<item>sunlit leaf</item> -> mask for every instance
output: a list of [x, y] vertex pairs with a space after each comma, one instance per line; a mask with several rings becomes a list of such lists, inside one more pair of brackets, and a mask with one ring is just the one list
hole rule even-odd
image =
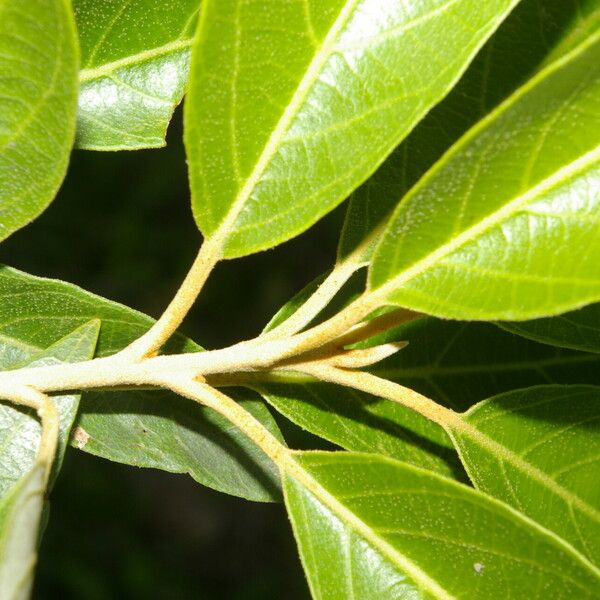
[[64, 177], [74, 137], [76, 116], [78, 55], [75, 26], [69, 3], [65, 0], [3, 0], [0, 6], [0, 240], [4, 239], [39, 215], [53, 199]]
[[542, 7], [539, 0], [522, 0], [482, 49], [454, 89], [414, 130], [367, 182], [352, 194], [338, 250], [340, 260], [357, 251], [356, 261], [369, 260], [385, 225], [398, 201], [466, 130], [489, 112], [543, 65], [558, 59], [600, 27], [600, 2], [596, 0], [544, 0]]
[[118, 150], [164, 146], [166, 130], [174, 110], [182, 98], [189, 70], [190, 48], [200, 0], [113, 0], [101, 2], [94, 0], [73, 0], [80, 38], [82, 57], [82, 69], [79, 75], [81, 86], [76, 145], [81, 148], [99, 150]]
[[566, 598], [596, 598], [600, 583], [599, 572], [562, 540], [510, 508], [472, 489], [427, 471], [375, 455], [338, 453], [306, 453], [293, 455], [294, 466], [288, 468], [284, 478], [286, 501], [313, 596], [316, 600], [346, 600], [350, 598], [371, 600], [475, 598], [479, 599]]
[[185, 115], [185, 135], [190, 171], [193, 210], [201, 231], [225, 257], [237, 257], [268, 248], [299, 234], [343, 200], [353, 188], [363, 181], [412, 128], [452, 87], [475, 54], [518, 0], [489, 0], [483, 3], [466, 0], [424, 0], [418, 3], [382, 2], [375, 0], [295, 0], [265, 4], [257, 0], [205, 0], [194, 52]]
[[470, 477], [478, 488], [510, 504], [565, 539], [596, 564], [600, 566], [600, 483], [598, 479], [598, 467], [600, 463], [600, 387], [584, 386], [543, 386], [513, 392], [484, 401], [471, 408], [463, 417], [472, 429], [455, 428], [453, 436]]
[[[600, 179], [600, 45], [598, 34], [570, 54], [551, 64], [465, 135], [412, 190], [397, 209], [376, 252], [370, 274], [370, 288], [387, 301], [442, 317], [520, 320], [554, 314], [600, 299], [600, 232], [598, 183]], [[585, 247], [585, 253], [573, 252], [574, 247]]]

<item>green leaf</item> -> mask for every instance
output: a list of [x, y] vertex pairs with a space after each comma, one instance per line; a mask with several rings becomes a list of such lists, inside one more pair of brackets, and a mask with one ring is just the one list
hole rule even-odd
[[481, 402], [464, 414], [464, 421], [472, 427], [467, 430], [455, 427], [453, 433], [460, 455], [474, 484], [480, 489], [510, 504], [565, 539], [596, 564], [600, 566], [600, 486], [598, 482], [598, 468], [600, 464], [600, 387], [586, 386], [545, 386], [516, 391]]
[[600, 583], [599, 572], [565, 542], [507, 506], [472, 489], [430, 472], [375, 455], [319, 452], [296, 454], [283, 480], [286, 502], [313, 596], [317, 600], [346, 600], [350, 598], [381, 600], [440, 598], [515, 599], [530, 598], [596, 598]]
[[[259, 501], [273, 500], [278, 497], [273, 464], [243, 434], [211, 410], [164, 392], [142, 391], [136, 392], [85, 393], [82, 398], [77, 429], [73, 445], [107, 459], [134, 465], [155, 467], [178, 472], [188, 472], [199, 482], [220, 491]], [[17, 366], [34, 350], [48, 346], [77, 327], [93, 319], [101, 319], [96, 356], [105, 356], [115, 353], [143, 334], [154, 322], [150, 317], [60, 281], [38, 278], [3, 266], [0, 270], [0, 360], [6, 368]], [[265, 406], [249, 400], [249, 407], [263, 424], [274, 433], [279, 433]], [[168, 347], [170, 352], [202, 350], [199, 346], [181, 336], [176, 336]]]
[[[2, 452], [0, 459], [0, 497], [6, 494], [10, 488], [33, 468], [36, 462], [41, 433], [41, 425], [34, 411], [3, 401], [0, 405], [0, 445]], [[37, 350], [32, 346], [25, 346], [18, 340], [13, 340], [3, 337], [0, 341], [0, 369], [38, 366], [86, 360], [93, 357], [100, 325], [99, 321], [95, 320], [87, 323], [69, 333], [44, 350]], [[72, 426], [76, 416], [80, 398], [79, 394], [53, 395], [53, 400], [59, 412], [59, 441], [53, 470], [55, 475], [59, 470]], [[18, 364], [12, 364], [10, 346], [21, 352], [27, 353], [29, 357]]]
[[[255, 501], [269, 502], [281, 500], [280, 482], [276, 467], [266, 455], [239, 430], [218, 414], [189, 400], [162, 391], [142, 392], [85, 394], [82, 404], [82, 409], [74, 442], [76, 446], [92, 454], [137, 467], [157, 468], [174, 473], [187, 473], [197, 482], [216, 490]], [[234, 394], [235, 399], [281, 441], [282, 436], [271, 414], [262, 401], [241, 389]]]
[[527, 338], [546, 344], [567, 348], [571, 348], [591, 352], [600, 353], [600, 304], [592, 304], [581, 309], [553, 317], [513, 323], [500, 323], [502, 328]]
[[44, 505], [44, 497], [46, 486], [46, 466], [38, 461], [19, 481], [8, 494], [0, 500], [0, 597], [6, 600], [26, 600], [30, 598], [34, 575], [34, 570], [37, 559], [37, 551], [41, 518]]
[[[564, 6], [569, 11], [568, 15], [563, 13], [562, 18], [569, 21], [569, 26], [565, 29], [560, 41], [554, 49], [546, 59], [546, 65], [563, 56], [575, 48], [587, 38], [597, 32], [600, 27], [600, 2], [597, 0], [551, 0], [549, 4], [553, 3]], [[545, 1], [543, 8], [538, 5], [538, 13], [548, 13], [548, 8]], [[561, 15], [556, 14], [559, 20]]]
[[24, 4], [22, 0], [3, 0], [0, 5], [0, 240], [4, 239], [39, 215], [53, 199], [65, 174], [74, 137], [76, 116], [78, 53], [75, 26], [68, 0], [31, 0]]
[[[0, 444], [2, 451], [0, 458], [0, 597], [8, 600], [29, 599], [37, 553], [41, 516], [44, 508], [47, 483], [47, 464], [38, 457], [41, 435], [41, 424], [32, 411], [9, 403], [0, 403]], [[19, 350], [31, 356], [22, 366], [37, 366], [79, 361], [92, 358], [99, 329], [99, 321], [91, 321], [72, 332], [44, 351], [37, 351], [33, 348], [20, 346]], [[59, 413], [59, 433], [58, 446], [52, 469], [54, 474], [49, 483], [50, 487], [60, 467], [71, 428], [77, 412], [79, 396], [72, 394], [52, 397]], [[0, 368], [5, 368], [6, 353], [2, 353], [0, 360]], [[7, 347], [11, 341], [2, 339], [2, 346]]]
[[266, 249], [299, 234], [343, 200], [362, 181], [452, 87], [478, 50], [518, 0], [489, 0], [483, 4], [472, 0], [424, 0], [416, 4], [382, 3], [377, 0], [298, 0], [270, 4], [267, 11], [259, 0], [205, 0], [193, 53], [188, 100], [185, 111], [185, 136], [190, 168], [193, 210], [201, 231], [225, 257], [231, 258]]
[[338, 248], [338, 261], [356, 251], [360, 254], [355, 259], [369, 261], [376, 244], [397, 202], [464, 132], [496, 106], [545, 63], [558, 59], [597, 30], [600, 23], [600, 2], [596, 0], [544, 0], [542, 7], [539, 0], [522, 0], [482, 49], [454, 89], [415, 129], [407, 139], [390, 156], [367, 182], [352, 194]]
[[465, 410], [475, 403], [497, 394], [523, 387], [552, 383], [591, 383], [600, 385], [600, 356], [552, 347], [529, 341], [486, 323], [444, 321], [432, 318], [424, 318], [409, 323], [375, 339], [380, 343], [402, 340], [410, 342], [406, 348], [369, 368], [370, 372], [413, 389], [434, 400], [456, 410]]
[[398, 459], [449, 476], [465, 478], [450, 441], [440, 427], [418, 414], [396, 403], [333, 384], [299, 380], [293, 383], [263, 382], [257, 388], [265, 399], [283, 415], [301, 427], [346, 449], [361, 452], [372, 452]]
[[[600, 221], [597, 217], [600, 198], [595, 192], [600, 174], [600, 121], [600, 44], [598, 34], [574, 52], [551, 64], [465, 135], [412, 190], [397, 209], [374, 256], [369, 279], [370, 289], [390, 302], [435, 315], [454, 318], [522, 320], [559, 313], [599, 299]], [[586, 253], [574, 252], [576, 247], [586, 247]], [[565, 139], [578, 141], [566, 145]]]
[[108, 2], [93, 0], [74, 0], [74, 8], [79, 32], [82, 56], [81, 85], [76, 145], [80, 148], [96, 150], [118, 150], [160, 147], [165, 145], [166, 130], [175, 108], [182, 99], [189, 70], [190, 48], [200, 0], [112, 0]]

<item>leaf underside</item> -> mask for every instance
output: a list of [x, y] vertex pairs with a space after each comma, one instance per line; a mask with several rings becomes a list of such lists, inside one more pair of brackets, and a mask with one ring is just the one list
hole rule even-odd
[[259, 0], [205, 0], [191, 67], [189, 91], [185, 109], [185, 131], [194, 213], [200, 229], [207, 238], [215, 238], [227, 259], [270, 248], [300, 233], [342, 201], [360, 182], [366, 178], [436, 102], [448, 92], [484, 41], [489, 37], [517, 1], [491, 0], [474, 8], [474, 0], [426, 0], [416, 4], [382, 3], [377, 0], [300, 0], [271, 4], [268, 11]]
[[[568, 55], [551, 64], [463, 137], [425, 176], [398, 207], [375, 254], [369, 277], [370, 288], [385, 296], [387, 300], [423, 312], [451, 318], [520, 320], [554, 314], [595, 301], [600, 297], [600, 227], [597, 190], [600, 179], [600, 43], [598, 33]], [[572, 252], [577, 247], [586, 247], [585, 253]], [[578, 142], [564, 144], [566, 138]]]
[[[215, 489], [257, 501], [271, 501], [279, 498], [277, 479], [272, 462], [248, 440], [246, 436], [212, 411], [162, 391], [88, 393], [83, 393], [77, 425], [79, 438], [71, 442], [80, 449], [117, 462], [178, 472], [188, 472], [199, 482]], [[30, 352], [50, 345], [74, 329], [93, 319], [101, 320], [96, 356], [105, 356], [115, 353], [143, 334], [153, 323], [152, 319], [134, 310], [94, 295], [64, 282], [34, 277], [4, 266], [0, 271], [0, 358], [6, 368], [16, 366], [26, 358]], [[255, 415], [269, 430], [278, 435], [277, 427], [264, 404], [251, 398], [248, 403]], [[175, 336], [165, 350], [172, 353], [201, 351], [200, 347], [182, 336]]]
[[525, 598], [596, 598], [600, 580], [598, 574], [583, 558], [561, 540], [506, 506], [472, 489], [429, 472], [378, 456], [364, 454], [310, 452], [292, 457], [298, 466], [284, 475], [285, 498], [313, 597], [317, 600], [436, 598], [520, 599]]

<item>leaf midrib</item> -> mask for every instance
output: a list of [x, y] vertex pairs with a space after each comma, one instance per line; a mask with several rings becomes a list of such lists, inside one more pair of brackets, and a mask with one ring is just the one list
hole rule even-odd
[[[589, 517], [600, 524], [600, 512], [579, 496], [561, 485], [541, 470], [524, 459], [510, 449], [490, 437], [478, 429], [476, 425], [462, 417], [460, 422], [448, 428], [448, 432], [455, 441], [455, 445], [459, 450], [461, 445], [456, 439], [456, 434], [468, 436], [473, 443], [491, 452], [494, 457], [504, 461], [539, 484], [555, 494], [569, 505], [574, 506]], [[470, 476], [473, 470], [465, 464]], [[595, 572], [600, 575], [598, 568], [594, 566]]]
[[[319, 50], [315, 53], [291, 99], [266, 144], [251, 173], [226, 214], [208, 237], [216, 248], [222, 249], [227, 241], [227, 237], [267, 168], [276, 154], [286, 133], [314, 85], [328, 60], [337, 50], [336, 46], [337, 40], [343, 29], [347, 25], [359, 3], [359, 0], [349, 0], [345, 5], [332, 25]], [[403, 24], [399, 30], [404, 31], [411, 29], [447, 10], [461, 0], [449, 0], [445, 4]]]
[[[594, 158], [600, 158], [600, 147], [597, 147], [547, 177], [525, 193], [510, 200], [500, 208], [473, 225], [451, 240], [419, 260], [385, 283], [376, 288], [371, 287], [371, 276], [368, 285], [372, 293], [383, 296], [422, 274], [429, 269], [436, 266], [437, 261], [441, 260], [495, 226], [501, 223], [504, 216], [510, 217], [517, 208], [535, 198], [540, 194], [566, 181], [569, 176], [576, 174], [578, 168], [584, 169], [592, 165]], [[400, 206], [406, 207], [429, 182], [433, 178], [474, 139], [500, 116], [509, 110], [531, 91], [554, 74], [578, 58], [600, 41], [600, 31], [565, 55], [547, 66], [487, 115], [466, 133], [455, 145], [451, 147], [413, 188]], [[374, 261], [376, 262], [381, 242], [376, 249]], [[592, 159], [588, 162], [590, 155]]]
[[442, 260], [478, 238], [514, 215], [519, 209], [572, 178], [580, 174], [600, 160], [600, 145], [569, 164], [555, 172], [525, 193], [514, 198], [500, 208], [481, 220], [406, 269], [378, 288], [372, 289], [375, 294], [384, 296], [389, 293], [393, 293], [398, 287], [418, 277], [424, 273], [439, 266]]
[[192, 37], [184, 40], [179, 40], [172, 42], [144, 51], [107, 63], [101, 65], [97, 67], [80, 69], [79, 78], [80, 83], [84, 83], [104, 77], [109, 76], [119, 69], [134, 66], [191, 47], [193, 41]]
[[586, 363], [592, 363], [600, 361], [600, 356], [596, 354], [583, 354], [579, 356], [560, 357], [537, 360], [528, 360], [516, 362], [497, 362], [480, 365], [462, 365], [442, 367], [435, 366], [413, 367], [404, 368], [400, 366], [395, 368], [381, 369], [374, 368], [370, 371], [386, 379], [391, 379], [396, 377], [419, 378], [427, 379], [434, 376], [443, 375], [454, 375], [496, 372], [527, 370], [535, 370], [547, 367]]
[[288, 475], [294, 478], [337, 516], [345, 524], [356, 532], [371, 545], [379, 550], [392, 564], [401, 569], [413, 579], [419, 586], [428, 591], [441, 600], [456, 600], [454, 596], [444, 589], [419, 567], [399, 552], [390, 544], [384, 540], [353, 512], [346, 507], [319, 483], [311, 474], [307, 472], [301, 464], [294, 459], [294, 455], [291, 453], [284, 456], [280, 466], [286, 471]]
[[257, 184], [277, 152], [286, 133], [317, 79], [334, 49], [337, 38], [351, 17], [360, 0], [349, 0], [340, 11], [338, 16], [331, 27], [320, 48], [314, 55], [292, 97], [271, 134], [259, 158], [241, 190], [238, 193], [229, 210], [219, 224], [208, 237], [220, 249], [224, 246], [229, 232], [249, 199]]

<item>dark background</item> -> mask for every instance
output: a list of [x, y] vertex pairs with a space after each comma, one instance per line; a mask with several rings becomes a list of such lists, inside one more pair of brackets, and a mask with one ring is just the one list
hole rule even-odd
[[[119, 465], [70, 449], [51, 499], [50, 522], [44, 535], [34, 598], [116, 599], [272, 599], [303, 600], [309, 597], [285, 511], [281, 505], [255, 504], [209, 490], [185, 476]], [[179, 111], [170, 128], [166, 149], [115, 153], [74, 152], [66, 180], [56, 200], [39, 219], [1, 244], [0, 261], [36, 275], [62, 279], [157, 317], [168, 303], [193, 260], [201, 239], [191, 214], [184, 150], [181, 141], [181, 116]], [[255, 335], [289, 297], [332, 265], [343, 212], [341, 207], [304, 235], [272, 251], [218, 265], [181, 330], [207, 348], [219, 347]]]

